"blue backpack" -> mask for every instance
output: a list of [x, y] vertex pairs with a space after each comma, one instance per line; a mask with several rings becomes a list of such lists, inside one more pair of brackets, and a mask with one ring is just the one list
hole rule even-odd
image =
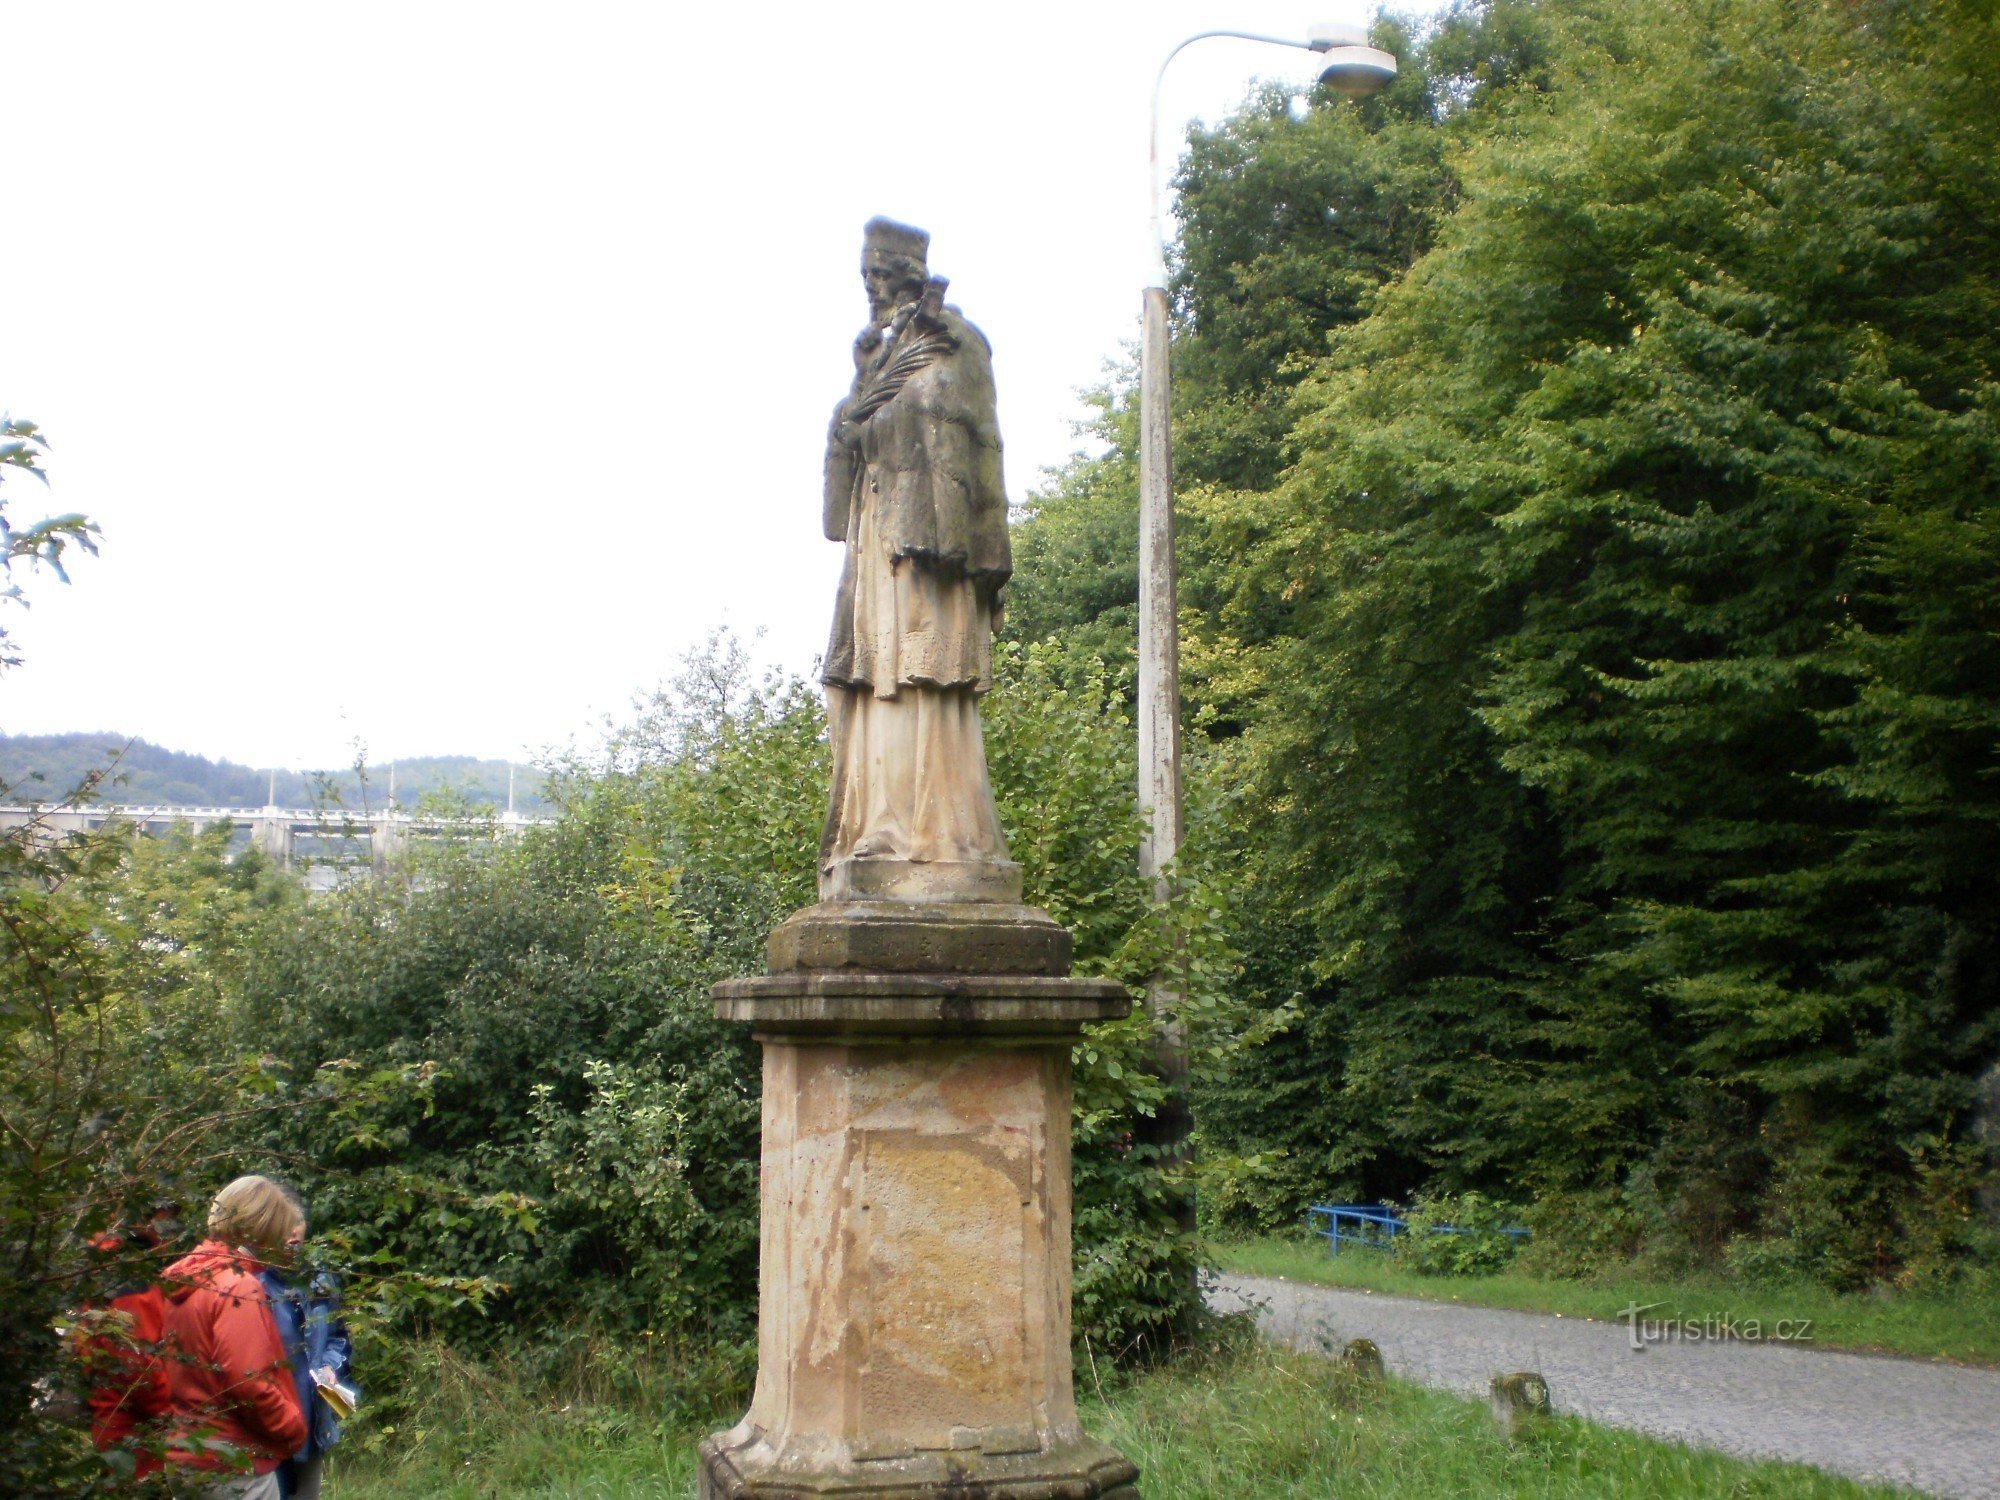
[[303, 1294], [268, 1267], [260, 1272], [286, 1356], [292, 1367], [298, 1397], [308, 1425], [308, 1442], [294, 1457], [301, 1462], [333, 1446], [340, 1437], [340, 1419], [318, 1392], [309, 1372], [317, 1368], [331, 1368], [337, 1379], [350, 1386], [351, 1347], [345, 1324], [339, 1317], [339, 1284], [325, 1272], [314, 1277], [307, 1292]]

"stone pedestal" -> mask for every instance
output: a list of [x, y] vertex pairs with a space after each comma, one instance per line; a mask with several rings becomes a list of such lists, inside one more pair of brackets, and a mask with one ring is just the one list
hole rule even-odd
[[752, 1407], [742, 1423], [700, 1444], [702, 1500], [890, 1500], [1137, 1500], [1136, 1471], [1119, 1453], [1081, 1433], [1072, 1396], [1070, 1341], [1070, 1047], [1085, 1023], [1125, 1015], [1132, 1002], [1120, 984], [1068, 978], [1068, 934], [1033, 909], [1009, 904], [859, 902], [812, 907], [780, 928], [769, 944], [774, 973], [716, 986], [717, 1015], [753, 1024], [763, 1048], [759, 1365]]

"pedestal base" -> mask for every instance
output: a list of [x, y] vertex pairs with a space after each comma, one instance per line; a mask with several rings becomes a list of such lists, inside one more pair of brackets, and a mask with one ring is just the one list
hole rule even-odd
[[[1084, 1025], [1129, 1014], [1130, 993], [1114, 982], [1030, 973], [964, 973], [808, 970], [729, 981], [714, 988], [717, 1016], [753, 1024], [764, 1052], [758, 1370], [751, 1410], [740, 1425], [701, 1444], [701, 1496], [724, 1500], [1137, 1500], [1134, 1466], [1080, 1431], [1072, 1392], [1070, 1336], [1070, 1052]], [[801, 945], [840, 948], [824, 933], [805, 932]], [[861, 932], [852, 942], [865, 948], [881, 935]]]
[[1139, 1500], [1136, 1467], [1115, 1449], [1087, 1437], [1045, 1452], [994, 1455], [978, 1452], [927, 1452], [910, 1457], [859, 1462], [840, 1470], [799, 1473], [785, 1467], [757, 1429], [746, 1427], [705, 1439], [699, 1446], [699, 1500], [950, 1500]]
[[831, 972], [1067, 976], [1073, 947], [1069, 932], [1041, 911], [1015, 902], [847, 901], [823, 903], [797, 912], [772, 932], [765, 945], [770, 973]]

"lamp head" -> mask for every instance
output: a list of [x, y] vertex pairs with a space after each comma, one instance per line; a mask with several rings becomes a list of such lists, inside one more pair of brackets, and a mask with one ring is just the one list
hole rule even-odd
[[1365, 29], [1340, 23], [1321, 23], [1310, 28], [1308, 46], [1322, 56], [1318, 81], [1352, 99], [1367, 97], [1380, 91], [1397, 76], [1397, 61], [1392, 54], [1368, 45]]

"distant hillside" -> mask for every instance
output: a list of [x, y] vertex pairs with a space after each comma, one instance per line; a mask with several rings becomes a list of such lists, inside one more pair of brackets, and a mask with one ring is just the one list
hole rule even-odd
[[[116, 764], [98, 799], [107, 802], [183, 806], [263, 806], [271, 793], [269, 771], [176, 751], [110, 732], [0, 736], [0, 801], [40, 801], [61, 799], [91, 771]], [[396, 762], [393, 772], [395, 805], [409, 808], [427, 793], [453, 793], [475, 806], [506, 807], [508, 792], [508, 762], [460, 756], [430, 756]], [[386, 764], [367, 766], [365, 784], [352, 766], [328, 772], [280, 770], [276, 776], [276, 802], [283, 807], [306, 807], [330, 802], [355, 810], [381, 808], [390, 802], [391, 767]], [[525, 815], [543, 815], [551, 810], [540, 796], [540, 775], [528, 767], [515, 768], [515, 808]]]

